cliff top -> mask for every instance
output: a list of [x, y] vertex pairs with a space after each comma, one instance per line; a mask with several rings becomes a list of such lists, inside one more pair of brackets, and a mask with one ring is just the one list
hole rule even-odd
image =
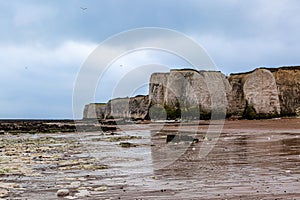
[[185, 68], [181, 69], [171, 69], [170, 72], [175, 71], [180, 72], [189, 71], [193, 71], [198, 73], [201, 72], [219, 72], [221, 71], [213, 70], [198, 70], [191, 68]]
[[184, 68], [182, 69], [171, 69], [170, 72], [174, 71], [175, 73], [175, 71], [178, 72], [191, 71], [198, 72], [199, 74], [199, 71], [195, 69], [189, 68]]
[[281, 66], [283, 67], [275, 68], [269, 68], [263, 67], [263, 69], [266, 69], [272, 71], [270, 72], [275, 72], [281, 69], [282, 70], [300, 70], [300, 66]]
[[251, 71], [246, 72], [234, 73], [229, 74], [231, 75], [244, 75], [249, 74], [253, 72], [258, 69], [266, 69], [272, 72], [275, 72], [279, 70], [300, 70], [300, 66], [284, 66], [275, 68], [265, 67], [260, 67], [255, 69]]
[[89, 103], [89, 105], [94, 105], [101, 106], [105, 106], [107, 104], [105, 103]]
[[111, 99], [108, 101], [113, 101], [124, 100], [128, 100], [136, 98], [141, 98], [149, 96], [147, 95], [137, 95], [133, 97], [119, 97]]

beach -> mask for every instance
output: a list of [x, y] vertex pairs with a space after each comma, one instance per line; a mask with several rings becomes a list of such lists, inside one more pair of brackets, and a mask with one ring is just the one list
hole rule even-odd
[[[5, 199], [127, 199], [300, 199], [300, 118], [284, 118], [265, 120], [238, 120], [162, 123], [116, 124], [117, 130], [81, 132], [72, 131], [69, 124], [69, 132], [39, 133], [3, 133], [0, 137], [0, 198]], [[199, 140], [197, 142], [187, 141], [166, 143], [166, 137], [171, 134], [186, 135]]]

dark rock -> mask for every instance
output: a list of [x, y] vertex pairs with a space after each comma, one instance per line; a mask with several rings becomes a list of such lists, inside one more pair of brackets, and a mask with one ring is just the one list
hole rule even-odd
[[135, 147], [138, 145], [128, 142], [121, 142], [119, 145], [124, 148]]
[[68, 196], [70, 192], [68, 189], [61, 189], [57, 191], [57, 196], [60, 197]]
[[175, 135], [171, 134], [173, 135], [167, 135], [166, 141], [167, 143], [172, 142], [176, 143], [181, 142], [191, 142], [195, 143], [199, 142], [199, 139], [195, 138], [191, 137], [193, 136], [181, 135]]

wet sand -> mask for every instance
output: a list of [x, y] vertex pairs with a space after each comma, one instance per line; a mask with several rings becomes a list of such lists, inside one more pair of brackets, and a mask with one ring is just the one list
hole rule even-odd
[[[278, 120], [228, 121], [222, 127], [222, 122], [218, 121], [213, 122], [205, 121], [198, 123], [118, 125], [119, 131], [102, 133], [96, 132], [25, 134], [10, 134], [0, 135], [0, 198], [7, 199], [169, 199], [300, 199], [300, 119], [276, 119]], [[181, 142], [177, 143], [166, 143], [167, 134], [184, 134], [199, 139], [198, 143]], [[222, 130], [218, 137], [210, 138], [206, 131], [216, 125]], [[57, 197], [57, 190], [67, 189], [70, 193], [63, 197]], [[202, 157], [204, 146], [211, 147], [209, 154]]]

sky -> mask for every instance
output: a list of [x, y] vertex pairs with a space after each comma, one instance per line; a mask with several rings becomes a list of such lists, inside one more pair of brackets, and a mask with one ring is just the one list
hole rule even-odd
[[[155, 27], [171, 29], [186, 35], [203, 47], [214, 62], [218, 69], [227, 75], [234, 72], [241, 72], [264, 66], [272, 67], [300, 65], [300, 1], [296, 0], [214, 0], [210, 1], [198, 0], [175, 1], [167, 0], [146, 0], [142, 1], [134, 0], [42, 0], [14, 0], [10, 1], [0, 0], [0, 65], [1, 69], [0, 78], [0, 118], [24, 118], [67, 119], [73, 118], [72, 99], [75, 81], [81, 68], [91, 53], [106, 39], [120, 33], [131, 29], [147, 27]], [[177, 56], [168, 53], [148, 50], [141, 50], [123, 56], [113, 62], [105, 77], [100, 80], [98, 89], [95, 93], [95, 102], [105, 102], [109, 99], [114, 85], [127, 74], [135, 69], [131, 66], [139, 66], [153, 63], [175, 68], [187, 67], [188, 63]], [[132, 94], [143, 93], [147, 92], [147, 86], [143, 84], [142, 89], [136, 89]], [[160, 69], [167, 71], [168, 67]]]

